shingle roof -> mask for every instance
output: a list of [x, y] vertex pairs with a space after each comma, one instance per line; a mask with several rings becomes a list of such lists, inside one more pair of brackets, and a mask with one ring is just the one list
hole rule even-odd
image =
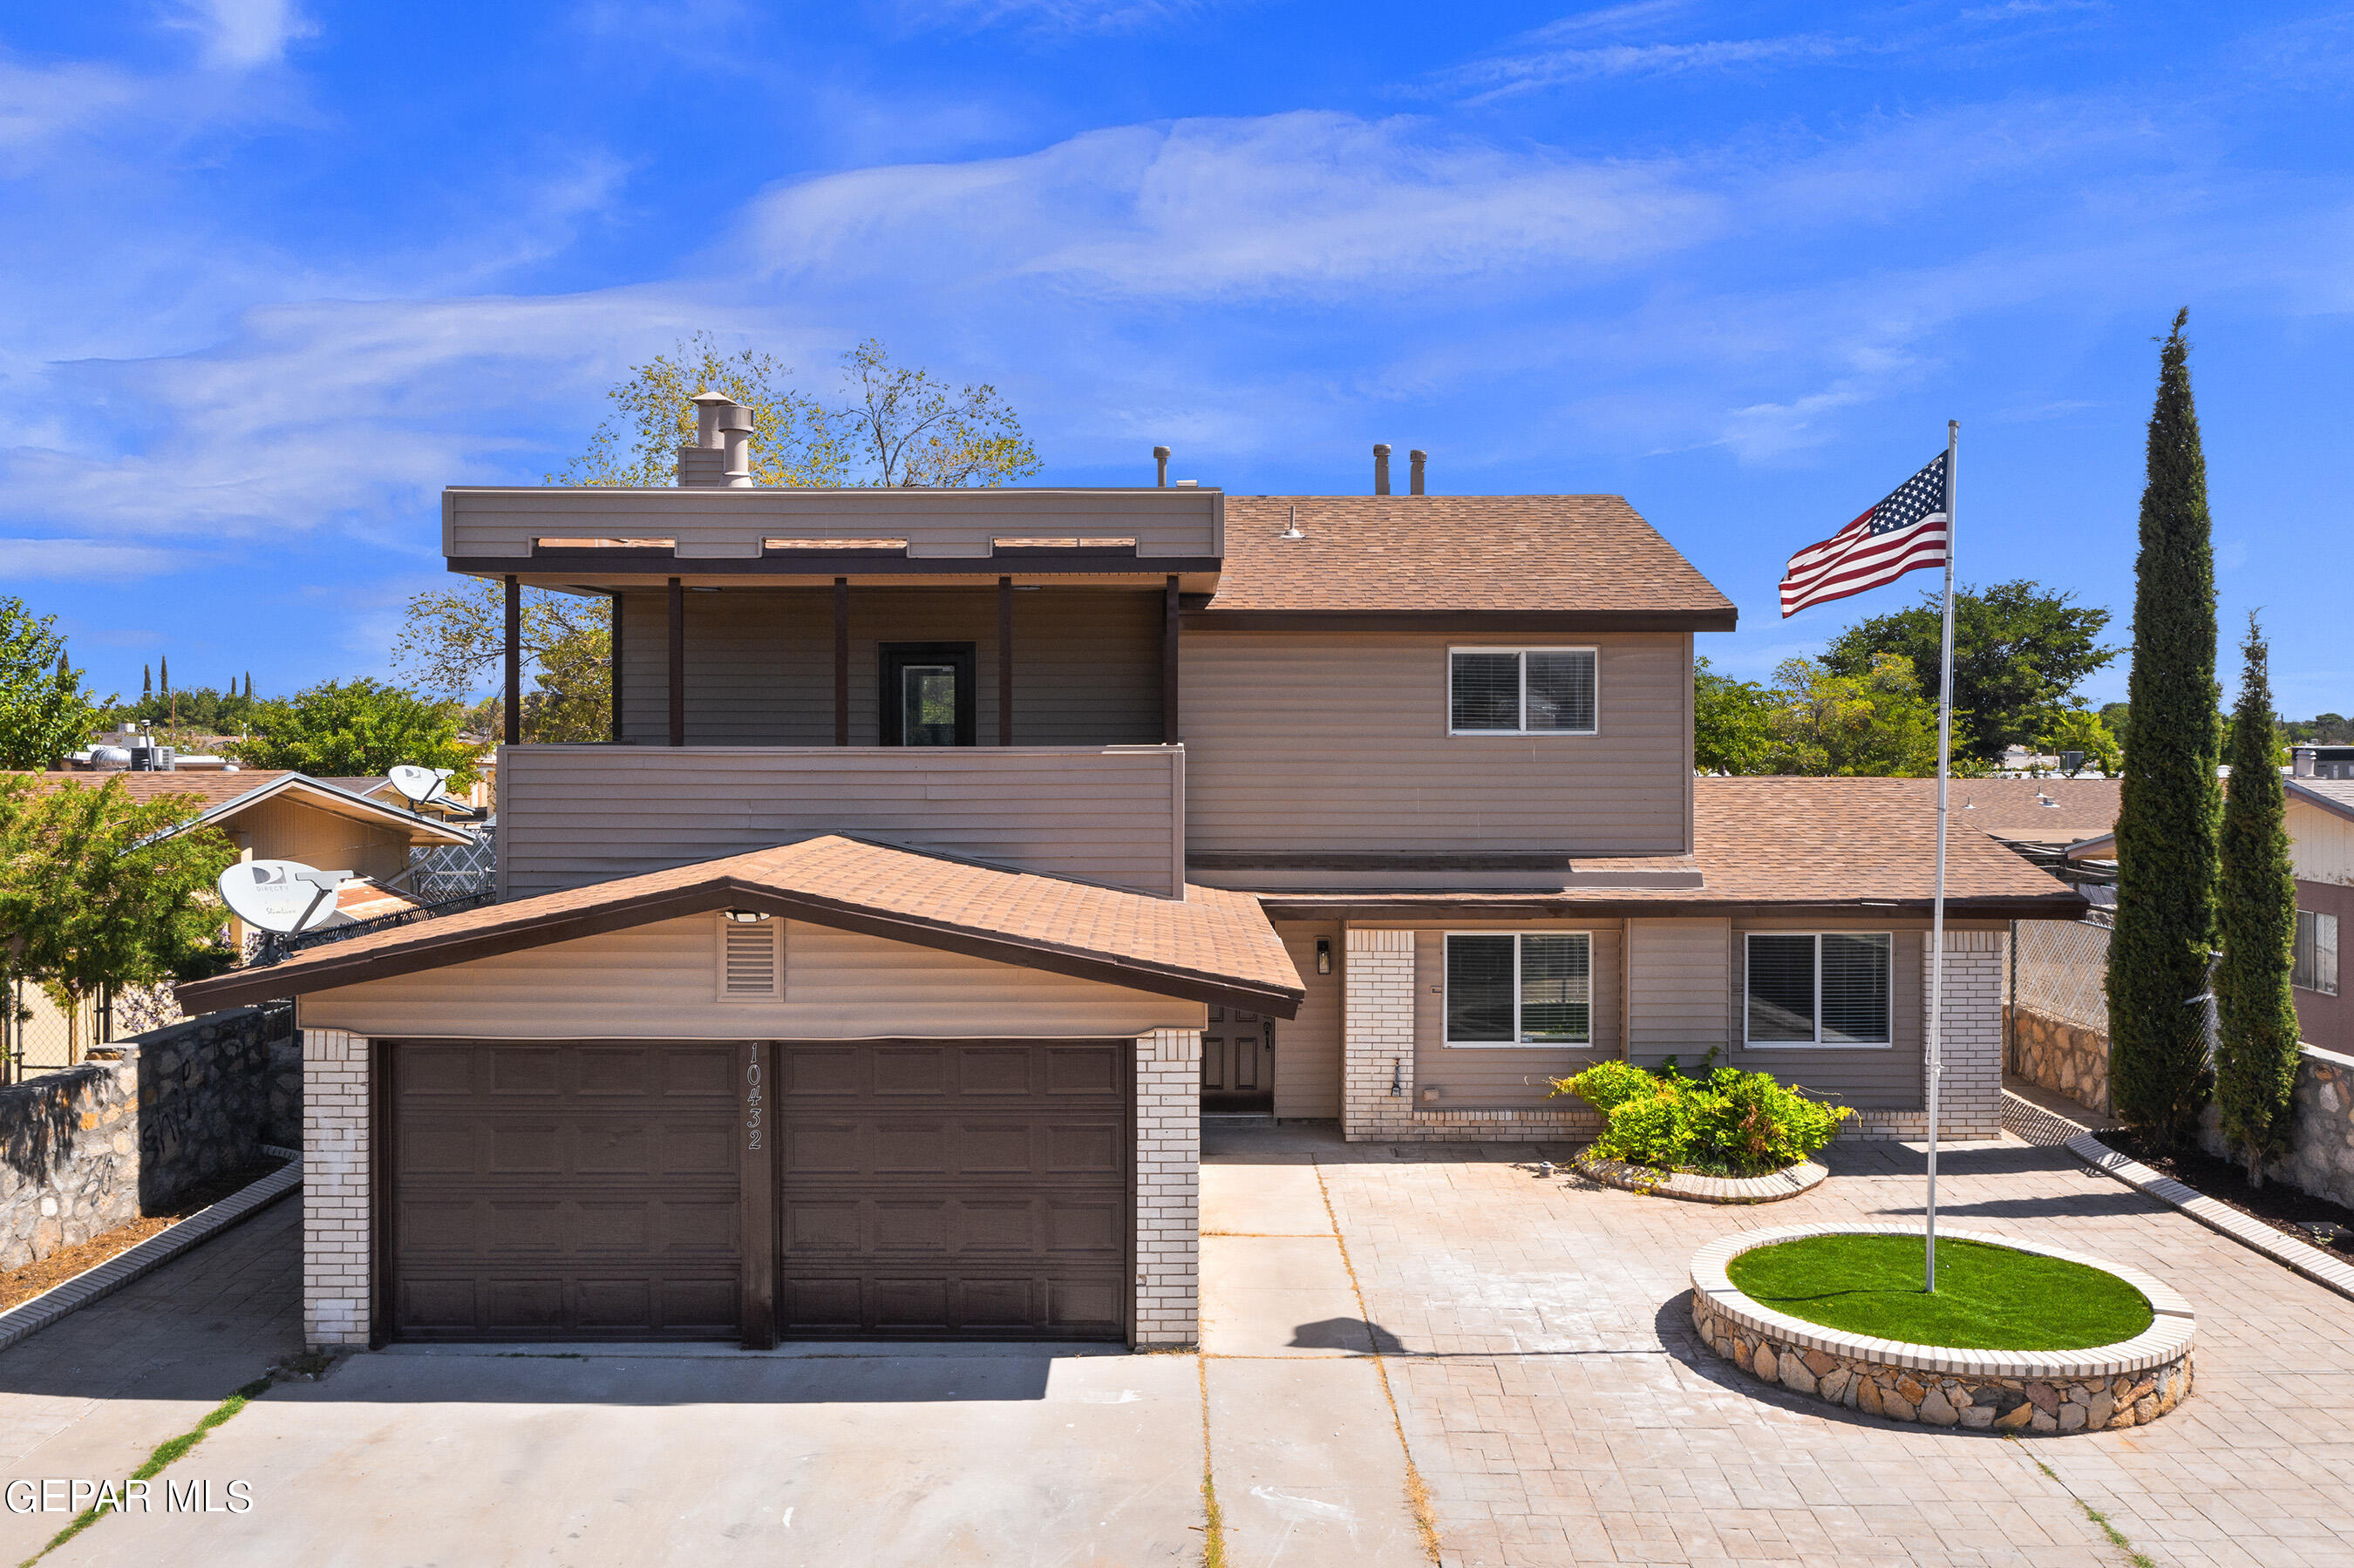
[[[1228, 496], [1225, 504], [1225, 554], [1213, 612], [1277, 610], [1615, 612], [1715, 615], [1730, 620], [1734, 607], [1640, 515], [1617, 495], [1377, 496]], [[1302, 540], [1279, 540], [1295, 508]]]
[[[1935, 889], [1935, 781], [1894, 779], [1701, 778], [1694, 780], [1694, 852], [1690, 857], [1664, 856], [1652, 861], [1573, 859], [1575, 868], [1691, 867], [1702, 873], [1701, 887], [1573, 886], [1564, 891], [1373, 895], [1354, 893], [1265, 895], [1278, 916], [1343, 908], [1371, 918], [1386, 907], [1405, 918], [1418, 906], [1577, 914], [1619, 908], [1635, 915], [1721, 912], [1730, 907], [1893, 906], [1925, 914]], [[2084, 907], [2082, 895], [1982, 832], [1960, 824], [1948, 835], [1947, 906], [1956, 915], [2071, 917]]]
[[70, 784], [99, 788], [118, 780], [133, 800], [145, 801], [171, 796], [192, 796], [199, 802], [198, 820], [218, 823], [238, 814], [237, 802], [274, 791], [302, 790], [305, 802], [317, 809], [406, 828], [417, 843], [457, 844], [471, 841], [440, 822], [404, 809], [406, 804], [361, 796], [343, 787], [343, 781], [317, 779], [282, 768], [234, 771], [97, 772], [68, 771], [11, 774], [0, 773], [0, 777], [26, 777], [50, 789]]
[[[1950, 783], [1950, 802], [1956, 821], [2006, 839], [2049, 842], [2072, 842], [2108, 829], [2114, 824], [2119, 809], [2121, 779], [2049, 778], [2045, 779], [1956, 779]], [[1914, 781], [1934, 798], [1935, 779]]]
[[1158, 993], [1235, 1002], [1288, 1017], [1304, 993], [1283, 946], [1251, 895], [1194, 886], [1181, 902], [828, 835], [779, 847], [482, 907], [306, 951], [270, 969], [240, 970], [179, 988], [184, 1006], [209, 1009], [356, 983], [713, 909], [749, 907], [919, 945], [939, 947]]
[[2314, 804], [2341, 816], [2354, 817], [2354, 780], [2336, 780], [2314, 779], [2290, 779], [2285, 781], [2292, 797], [2301, 796]]
[[143, 801], [173, 795], [195, 796], [206, 810], [249, 793], [288, 776], [288, 770], [243, 770], [141, 772], [116, 771], [25, 773], [15, 776], [33, 779], [48, 789], [72, 783], [96, 788], [118, 779], [132, 800]]

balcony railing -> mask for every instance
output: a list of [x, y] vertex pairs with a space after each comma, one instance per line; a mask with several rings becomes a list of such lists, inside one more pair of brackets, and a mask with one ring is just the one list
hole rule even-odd
[[1184, 857], [1182, 747], [841, 747], [529, 746], [504, 747], [499, 760], [499, 881], [502, 898], [512, 899], [737, 854], [825, 833], [838, 833], [1164, 896], [1182, 895]]

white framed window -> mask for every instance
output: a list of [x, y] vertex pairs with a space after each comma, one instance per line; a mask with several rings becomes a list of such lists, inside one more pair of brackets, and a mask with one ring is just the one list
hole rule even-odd
[[1500, 735], [1593, 735], [1598, 731], [1597, 651], [1591, 647], [1555, 648], [1450, 648], [1448, 734], [1458, 736]]
[[1774, 931], [1745, 933], [1744, 1042], [1751, 1047], [1886, 1047], [1892, 1044], [1892, 935], [1885, 933]]
[[770, 916], [754, 922], [737, 921], [722, 911], [716, 917], [716, 1000], [724, 1002], [756, 1002], [782, 1001], [784, 992], [783, 920]]
[[1590, 932], [1448, 932], [1445, 938], [1444, 1044], [1450, 1047], [1547, 1047], [1592, 1044], [1592, 945]]
[[2338, 919], [2336, 915], [2300, 910], [2296, 914], [2292, 985], [2327, 995], [2339, 995], [2338, 969]]

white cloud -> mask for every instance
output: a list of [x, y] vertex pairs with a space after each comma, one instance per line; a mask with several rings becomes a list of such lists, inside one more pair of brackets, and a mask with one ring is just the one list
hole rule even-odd
[[1207, 0], [904, 0], [896, 8], [903, 25], [910, 28], [976, 29], [996, 26], [1014, 26], [1039, 32], [1067, 34], [1102, 34], [1138, 30], [1184, 18], [1206, 9]]
[[1864, 46], [1852, 39], [1808, 34], [1760, 38], [1704, 40], [1686, 43], [1615, 44], [1561, 47], [1539, 38], [1518, 49], [1468, 64], [1438, 78], [1443, 86], [1471, 92], [1472, 102], [1487, 102], [1512, 94], [1604, 77], [1677, 75], [1804, 60], [1822, 60], [1859, 52]]
[[187, 552], [120, 541], [80, 538], [0, 538], [0, 578], [107, 580], [155, 577], [177, 570], [191, 563]]
[[291, 41], [314, 35], [317, 26], [302, 16], [294, 0], [188, 0], [182, 24], [201, 33], [206, 62], [223, 69], [246, 70], [280, 63]]

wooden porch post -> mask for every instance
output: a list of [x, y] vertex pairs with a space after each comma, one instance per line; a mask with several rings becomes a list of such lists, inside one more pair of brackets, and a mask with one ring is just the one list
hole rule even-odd
[[623, 595], [617, 590], [610, 594], [611, 609], [609, 662], [610, 739], [617, 743], [623, 739]]
[[998, 743], [1002, 747], [1014, 745], [1013, 610], [1013, 586], [1010, 575], [999, 577], [998, 608], [999, 634], [998, 639]]
[[843, 747], [850, 744], [849, 685], [850, 647], [849, 609], [849, 588], [846, 577], [836, 577], [832, 595], [834, 645], [833, 693], [834, 724], [834, 746]]
[[520, 589], [517, 576], [508, 573], [504, 579], [504, 741], [508, 746], [520, 744]]
[[681, 748], [685, 743], [684, 601], [682, 579], [674, 577], [668, 579], [668, 640], [667, 661], [668, 692], [668, 746]]
[[1180, 606], [1179, 577], [1172, 574], [1166, 577], [1164, 591], [1164, 620], [1161, 659], [1162, 672], [1163, 744], [1177, 745], [1181, 736], [1179, 663]]

